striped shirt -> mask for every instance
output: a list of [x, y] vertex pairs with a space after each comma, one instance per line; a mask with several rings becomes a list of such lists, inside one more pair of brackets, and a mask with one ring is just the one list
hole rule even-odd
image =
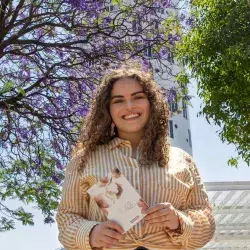
[[94, 200], [88, 196], [87, 190], [115, 168], [119, 169], [143, 198], [149, 206], [153, 206], [159, 203], [169, 202], [173, 205], [177, 212], [180, 220], [181, 229], [181, 233], [177, 234], [164, 227], [160, 227], [155, 228], [141, 221], [128, 231], [124, 240], [119, 241], [119, 245], [111, 249], [133, 249], [139, 246], [144, 246], [151, 250], [170, 249], [196, 249], [202, 247], [212, 238], [215, 228], [214, 217], [213, 217], [205, 188], [195, 164], [190, 155], [178, 148], [170, 147], [169, 157], [169, 161], [166, 167], [159, 167], [157, 162], [148, 167], [140, 167], [138, 160], [138, 152], [135, 158], [132, 158], [132, 150], [130, 142], [115, 138], [107, 144], [99, 146], [97, 150], [90, 155], [82, 173], [77, 172], [82, 152], [80, 150], [71, 160], [66, 169], [65, 181], [63, 187], [62, 198], [58, 209], [57, 220], [59, 231], [59, 239], [66, 249], [71, 250], [76, 250], [91, 249], [89, 241], [89, 235], [92, 228], [99, 223], [107, 220], [105, 216]]

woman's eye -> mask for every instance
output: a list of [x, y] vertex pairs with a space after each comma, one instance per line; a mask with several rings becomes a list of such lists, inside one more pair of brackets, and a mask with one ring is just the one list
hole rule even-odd
[[144, 98], [144, 96], [136, 96], [135, 99], [140, 99]]
[[113, 102], [114, 103], [120, 103], [124, 101], [122, 99], [118, 99]]

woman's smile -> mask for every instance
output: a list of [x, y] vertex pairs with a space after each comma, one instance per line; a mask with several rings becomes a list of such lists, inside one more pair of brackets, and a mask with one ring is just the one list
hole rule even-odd
[[114, 123], [117, 129], [119, 137], [125, 140], [129, 140], [132, 135], [133, 139], [138, 138], [138, 142], [140, 140], [143, 134], [144, 129], [148, 121], [150, 114], [150, 103], [148, 99], [147, 95], [144, 91], [140, 83], [136, 80], [132, 78], [122, 78], [114, 83], [113, 88], [111, 92], [110, 111], [111, 116]]
[[140, 118], [140, 114], [138, 113], [134, 113], [132, 114], [126, 115], [122, 117], [123, 119], [128, 120], [136, 120], [139, 116]]

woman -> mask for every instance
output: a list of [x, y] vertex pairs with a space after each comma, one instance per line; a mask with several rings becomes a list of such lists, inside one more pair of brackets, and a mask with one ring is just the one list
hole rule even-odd
[[[166, 249], [194, 249], [201, 248], [212, 238], [215, 228], [214, 221], [206, 192], [195, 164], [190, 156], [180, 149], [171, 147], [167, 142], [169, 109], [155, 82], [150, 74], [133, 68], [123, 67], [104, 76], [90, 111], [85, 121], [77, 148], [70, 162], [67, 167], [61, 203], [58, 210], [57, 219], [59, 230], [59, 240], [68, 250], [79, 249], [111, 248], [116, 249], [132, 249], [144, 247], [151, 250]], [[107, 220], [104, 214], [93, 199], [88, 198], [87, 190], [114, 169], [118, 168], [130, 182], [150, 207], [144, 211], [146, 215], [145, 219], [138, 223], [130, 230], [124, 234], [121, 226], [114, 222]]]

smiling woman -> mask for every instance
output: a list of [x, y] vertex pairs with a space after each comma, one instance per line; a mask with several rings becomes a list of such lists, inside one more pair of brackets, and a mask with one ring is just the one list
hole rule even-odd
[[[139, 159], [141, 165], [150, 166], [153, 162], [158, 161], [161, 166], [167, 165], [168, 157], [168, 152], [169, 146], [167, 142], [168, 128], [168, 119], [170, 114], [168, 106], [161, 92], [150, 73], [140, 70], [140, 65], [127, 66], [125, 65], [119, 69], [111, 71], [103, 77], [99, 89], [97, 90], [96, 97], [93, 101], [91, 109], [85, 120], [79, 142], [75, 150], [76, 153], [83, 148], [86, 156], [91, 152], [95, 151], [99, 145], [107, 144], [116, 137], [129, 141], [133, 149], [137, 148], [139, 141], [141, 151]], [[83, 163], [80, 167], [84, 167], [85, 156], [82, 157]], [[142, 139], [143, 133], [148, 135]], [[147, 156], [143, 157], [142, 152]], [[133, 118], [128, 116], [133, 114]], [[135, 115], [139, 115], [137, 120]], [[132, 113], [136, 109], [136, 113]]]
[[[59, 240], [68, 250], [95, 249], [103, 248], [108, 249], [148, 249], [152, 250], [169, 249], [194, 249], [203, 247], [212, 237], [215, 229], [213, 216], [206, 192], [193, 159], [181, 149], [170, 147], [167, 140], [169, 111], [168, 106], [165, 101], [151, 74], [135, 68], [124, 66], [105, 75], [98, 90], [90, 111], [83, 126], [79, 142], [67, 167], [61, 202], [58, 209], [57, 218], [59, 230]], [[88, 195], [87, 190], [96, 183], [100, 181], [115, 169], [114, 177], [122, 173], [145, 201], [147, 204], [138, 204], [146, 215], [145, 219], [124, 234], [121, 226], [117, 222], [107, 220], [105, 213]]]
[[140, 83], [136, 80], [132, 78], [122, 78], [116, 81], [111, 92], [110, 110], [110, 114], [114, 124], [117, 129], [117, 136], [124, 140], [130, 141], [132, 148], [132, 155], [135, 156], [136, 150], [139, 143], [143, 135], [143, 131], [148, 121], [150, 113], [150, 103], [146, 93], [144, 93], [143, 89]]

